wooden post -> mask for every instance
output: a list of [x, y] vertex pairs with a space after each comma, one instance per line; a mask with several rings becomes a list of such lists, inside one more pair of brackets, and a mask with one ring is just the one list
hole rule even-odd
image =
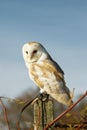
[[[51, 122], [53, 119], [53, 104], [52, 100], [48, 100], [50, 99], [44, 101], [39, 99], [34, 103], [34, 130], [43, 130], [47, 124]], [[51, 130], [50, 127], [49, 130]]]

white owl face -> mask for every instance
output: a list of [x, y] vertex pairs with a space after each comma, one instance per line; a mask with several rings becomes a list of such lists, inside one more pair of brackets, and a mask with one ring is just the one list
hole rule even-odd
[[46, 59], [48, 56], [48, 54], [44, 47], [39, 43], [35, 42], [32, 42], [24, 44], [22, 51], [23, 51], [23, 55], [25, 62], [30, 63], [36, 62], [42, 60]]

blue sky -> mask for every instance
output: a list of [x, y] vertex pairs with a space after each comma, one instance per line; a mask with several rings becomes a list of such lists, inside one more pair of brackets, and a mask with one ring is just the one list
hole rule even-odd
[[28, 72], [23, 60], [22, 53], [22, 47], [25, 42], [32, 41], [36, 41], [41, 42], [51, 55], [57, 62], [65, 72], [65, 78], [67, 85], [70, 89], [75, 88], [75, 97], [79, 94], [84, 93], [87, 89], [87, 1], [85, 0], [84, 1], [80, 0], [43, 0], [45, 1], [39, 0], [2, 0], [4, 1], [0, 1], [0, 96], [4, 96], [15, 97], [19, 95], [28, 88], [31, 87], [35, 89], [35, 86], [29, 78], [28, 76]]

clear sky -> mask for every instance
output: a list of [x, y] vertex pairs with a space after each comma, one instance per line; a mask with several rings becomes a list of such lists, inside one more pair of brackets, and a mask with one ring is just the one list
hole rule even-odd
[[0, 0], [0, 96], [4, 96], [15, 97], [17, 96], [30, 87], [34, 88], [35, 84], [30, 80], [28, 76], [28, 72], [23, 60], [22, 53], [22, 47], [25, 42], [32, 41], [36, 41], [41, 42], [46, 49], [47, 49], [50, 54], [57, 62], [65, 72], [65, 78], [67, 85], [70, 89], [75, 88], [75, 97], [79, 94], [84, 93], [87, 89], [87, 0]]

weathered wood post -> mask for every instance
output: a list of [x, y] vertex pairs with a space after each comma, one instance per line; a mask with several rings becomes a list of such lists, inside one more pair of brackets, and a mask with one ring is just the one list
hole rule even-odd
[[[51, 101], [48, 97], [48, 99], [44, 101], [40, 99], [37, 100], [34, 104], [34, 130], [43, 130], [48, 123], [50, 123], [53, 119], [53, 104], [52, 99]], [[51, 130], [50, 127], [49, 130]]]

